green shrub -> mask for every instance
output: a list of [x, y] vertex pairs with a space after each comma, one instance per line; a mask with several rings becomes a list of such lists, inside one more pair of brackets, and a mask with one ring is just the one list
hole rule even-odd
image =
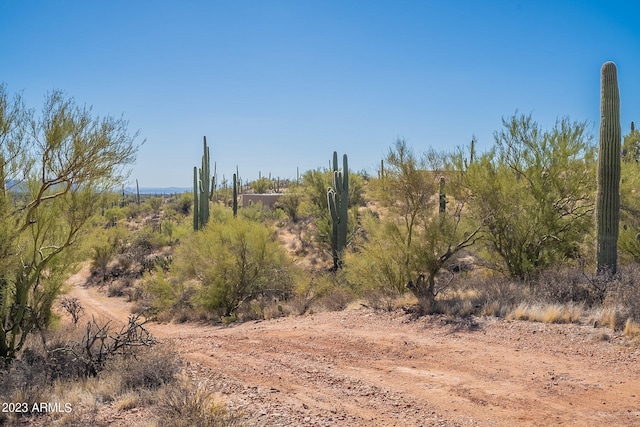
[[223, 316], [232, 316], [242, 301], [248, 301], [259, 295], [267, 293], [286, 297], [292, 288], [291, 266], [284, 249], [276, 239], [272, 229], [239, 217], [224, 221], [211, 221], [204, 229], [185, 238], [175, 252], [174, 263], [177, 273], [183, 281], [193, 280], [199, 285], [195, 297], [196, 302], [208, 310]]
[[178, 308], [179, 303], [184, 303], [184, 300], [188, 293], [188, 289], [184, 286], [184, 282], [175, 278], [168, 277], [164, 270], [160, 266], [156, 266], [155, 271], [144, 273], [142, 288], [152, 297], [151, 306], [155, 314], [169, 311]]
[[580, 256], [594, 228], [593, 217], [595, 186], [595, 147], [584, 123], [572, 122], [566, 118], [559, 120], [551, 130], [545, 131], [528, 115], [515, 115], [503, 120], [504, 129], [495, 133], [495, 147], [464, 168], [462, 153], [457, 154], [455, 170], [464, 172], [458, 175], [462, 185], [473, 196], [470, 211], [476, 222], [484, 224], [486, 248], [493, 261], [508, 275], [522, 279], [534, 277], [543, 270]]

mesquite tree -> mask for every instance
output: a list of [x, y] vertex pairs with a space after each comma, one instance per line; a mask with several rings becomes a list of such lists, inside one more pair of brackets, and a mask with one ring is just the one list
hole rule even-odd
[[4, 86], [0, 85], [0, 167], [3, 177], [3, 190], [0, 194], [0, 358], [6, 365], [15, 357], [32, 331], [46, 327], [50, 320], [51, 308], [69, 272], [74, 245], [82, 235], [86, 222], [99, 206], [103, 195], [122, 182], [126, 175], [123, 167], [133, 162], [137, 148], [134, 142], [136, 136], [128, 133], [128, 123], [122, 119], [94, 117], [89, 108], [79, 106], [60, 91], [51, 92], [47, 97], [40, 117], [34, 118], [19, 96], [10, 100]]
[[[462, 250], [474, 244], [479, 238], [480, 226], [467, 222], [465, 195], [452, 186], [448, 191], [449, 197], [441, 193], [441, 178], [444, 160], [443, 155], [430, 151], [421, 156], [416, 155], [404, 140], [397, 140], [384, 158], [385, 169], [384, 180], [378, 180], [372, 189], [384, 210], [382, 219], [373, 217], [363, 218], [364, 235], [357, 239], [354, 250], [347, 251], [345, 263], [346, 273], [349, 281], [364, 288], [376, 288], [388, 293], [399, 293], [408, 288], [418, 299], [421, 306], [427, 311], [432, 309], [436, 298], [450, 283], [451, 274], [442, 275]], [[451, 207], [441, 212], [441, 201]]]

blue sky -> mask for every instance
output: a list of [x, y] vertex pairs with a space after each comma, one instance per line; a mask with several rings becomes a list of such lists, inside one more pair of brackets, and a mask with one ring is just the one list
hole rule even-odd
[[601, 64], [612, 59], [618, 66], [623, 133], [628, 132], [631, 119], [640, 122], [640, 5], [634, 1], [489, 1], [330, 1], [160, 1], [70, 1], [0, 0], [0, 79], [11, 93], [21, 91], [30, 106], [39, 109], [48, 90], [61, 89], [81, 104], [92, 105], [96, 114], [123, 115], [144, 142], [130, 178], [146, 187], [191, 186], [193, 166], [200, 164], [202, 137], [206, 135], [220, 175], [231, 176], [237, 164], [244, 179], [267, 175], [295, 178], [297, 166], [301, 171], [327, 166], [334, 150], [349, 154], [350, 168], [375, 173], [376, 165], [397, 137], [405, 138], [419, 152], [431, 147], [444, 150], [468, 143], [475, 134], [481, 150], [490, 147], [503, 118], [518, 112], [529, 113], [544, 127], [551, 127], [560, 116], [590, 123], [596, 137], [599, 117], [599, 76]]

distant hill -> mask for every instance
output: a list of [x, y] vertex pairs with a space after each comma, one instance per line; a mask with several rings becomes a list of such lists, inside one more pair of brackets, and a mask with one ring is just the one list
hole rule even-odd
[[[167, 194], [177, 194], [188, 192], [192, 192], [193, 190], [192, 188], [170, 187], [140, 187], [140, 194], [151, 195], [158, 194], [156, 195]], [[136, 194], [136, 187], [125, 187], [125, 193], [130, 194]]]
[[[175, 194], [179, 194], [187, 192], [192, 192], [194, 188], [168, 187], [140, 187], [140, 194], [151, 195], [159, 195], [166, 194], [164, 195]], [[26, 190], [25, 183], [12, 180], [7, 180], [5, 183], [5, 188], [14, 192], [20, 192]], [[136, 194], [136, 187], [125, 187], [125, 194]]]

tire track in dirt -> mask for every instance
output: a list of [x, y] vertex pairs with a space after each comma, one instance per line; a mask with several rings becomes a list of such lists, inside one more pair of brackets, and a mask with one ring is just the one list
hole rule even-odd
[[[160, 339], [172, 339], [187, 363], [190, 375], [206, 382], [231, 406], [246, 413], [250, 425], [330, 425], [349, 426], [378, 425], [417, 426], [608, 425], [627, 426], [640, 425], [640, 349], [618, 336], [606, 341], [599, 338], [600, 332], [587, 326], [538, 324], [482, 318], [477, 325], [450, 324], [437, 317], [408, 321], [403, 312], [383, 313], [362, 309], [224, 326], [189, 324], [147, 324], [149, 330]], [[88, 270], [71, 278], [72, 294], [80, 299], [86, 311], [125, 322], [130, 305], [81, 286]]]

